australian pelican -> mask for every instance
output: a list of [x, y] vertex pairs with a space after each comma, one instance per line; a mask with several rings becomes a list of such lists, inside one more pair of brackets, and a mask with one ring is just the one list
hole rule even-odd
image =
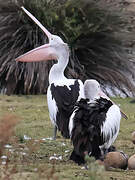
[[101, 90], [100, 85], [96, 80], [86, 80], [84, 84], [85, 99], [82, 98], [81, 100], [77, 102], [72, 115], [71, 116], [69, 124], [69, 128], [72, 144], [73, 142], [74, 149], [70, 157], [70, 159], [74, 161], [79, 164], [85, 163], [85, 153], [90, 154], [88, 155], [93, 156], [97, 159], [101, 158], [101, 155], [105, 154], [108, 151], [112, 144], [115, 140], [116, 139], [119, 132], [121, 116], [121, 112], [119, 107], [110, 100], [109, 99]]
[[50, 33], [34, 16], [23, 7], [22, 8], [29, 17], [40, 27], [47, 36], [49, 40], [49, 43], [36, 48], [17, 58], [16, 61], [27, 62], [43, 61], [48, 60], [56, 60], [59, 62], [56, 64], [54, 64], [50, 71], [49, 76], [49, 85], [47, 93], [48, 108], [49, 110], [50, 118], [55, 127], [54, 138], [56, 138], [56, 132], [57, 128], [65, 138], [69, 138], [69, 132], [68, 127], [69, 123], [69, 119], [73, 111], [74, 106], [76, 102], [77, 101], [81, 99], [79, 98], [84, 98], [84, 93], [83, 84], [81, 80], [75, 79], [67, 79], [64, 75], [64, 71], [68, 63], [69, 59], [69, 49], [67, 44], [63, 42], [63, 40], [59, 37]]

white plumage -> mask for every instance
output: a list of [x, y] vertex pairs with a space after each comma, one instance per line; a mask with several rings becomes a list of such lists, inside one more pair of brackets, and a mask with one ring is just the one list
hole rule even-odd
[[100, 84], [95, 80], [86, 80], [84, 84], [85, 99], [82, 99], [76, 103], [76, 106], [70, 118], [69, 127], [70, 136], [73, 143], [74, 149], [70, 157], [70, 159], [71, 159], [79, 164], [83, 163], [85, 162], [84, 157], [84, 153], [86, 152], [91, 155], [95, 157], [96, 159], [100, 158], [103, 154], [109, 151], [109, 149], [118, 136], [120, 125], [121, 115], [120, 108], [115, 104], [101, 91]]
[[50, 33], [34, 16], [23, 7], [22, 8], [29, 17], [40, 27], [47, 36], [49, 40], [49, 43], [36, 48], [17, 58], [16, 61], [29, 62], [39, 61], [52, 60], [58, 60], [57, 64], [54, 64], [50, 71], [49, 76], [49, 87], [47, 91], [47, 99], [49, 112], [51, 121], [55, 126], [54, 138], [56, 138], [56, 129], [60, 130], [62, 134], [65, 138], [69, 138], [69, 131], [68, 129], [69, 119], [72, 113], [75, 104], [80, 98], [84, 98], [84, 93], [83, 84], [80, 80], [74, 79], [67, 79], [64, 75], [64, 71], [68, 63], [69, 59], [69, 49], [67, 44], [63, 42], [63, 40], [59, 37]]
[[[121, 113], [119, 107], [116, 105], [112, 105], [109, 109], [106, 114], [106, 119], [102, 127], [101, 128], [101, 133], [103, 133], [103, 138], [105, 141], [105, 143], [101, 146], [99, 147], [102, 149], [109, 149], [109, 148], [114, 142], [118, 135], [120, 127]], [[110, 136], [109, 140], [107, 140], [107, 136]], [[111, 136], [112, 132], [113, 130], [113, 136]]]
[[[108, 100], [109, 100], [113, 103], [111, 107], [108, 110], [106, 114], [106, 118], [103, 124], [103, 126], [101, 126], [101, 134], [103, 134], [103, 138], [105, 142], [102, 146], [99, 147], [102, 149], [108, 149], [110, 147], [117, 137], [120, 127], [121, 114], [120, 109], [119, 107], [110, 100], [110, 98], [103, 93], [100, 87], [100, 85], [96, 80], [90, 79], [92, 80], [86, 80], [84, 84], [85, 97], [89, 99], [90, 101], [91, 102], [97, 99], [101, 99], [99, 98], [102, 97]], [[111, 138], [108, 138], [109, 137]]]

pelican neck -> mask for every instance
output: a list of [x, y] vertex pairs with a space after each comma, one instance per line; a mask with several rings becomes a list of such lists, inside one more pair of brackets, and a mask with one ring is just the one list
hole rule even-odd
[[69, 54], [66, 55], [65, 53], [64, 56], [62, 56], [57, 60], [58, 62], [52, 66], [52, 67], [49, 74], [49, 84], [55, 81], [67, 80], [65, 79], [67, 79], [64, 74], [64, 72], [69, 60]]

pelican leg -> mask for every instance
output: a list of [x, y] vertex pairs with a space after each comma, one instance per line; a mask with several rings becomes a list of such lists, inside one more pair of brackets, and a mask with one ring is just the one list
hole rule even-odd
[[87, 171], [89, 168], [87, 164], [85, 162], [84, 167]]
[[56, 140], [57, 128], [58, 127], [54, 126], [53, 139], [54, 140]]

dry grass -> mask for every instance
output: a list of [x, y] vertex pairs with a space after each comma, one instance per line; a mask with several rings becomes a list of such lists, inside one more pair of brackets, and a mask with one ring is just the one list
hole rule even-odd
[[18, 118], [16, 116], [9, 114], [7, 115], [6, 115], [0, 119], [0, 156], [1, 156], [3, 155], [4, 145], [6, 145], [8, 142], [10, 138], [10, 137], [14, 135], [14, 129], [16, 125], [18, 122]]
[[[69, 140], [63, 139], [59, 133], [56, 141], [52, 141], [49, 137], [52, 135], [53, 127], [49, 119], [49, 118], [46, 100], [46, 96], [41, 95], [39, 96], [6, 96], [1, 95], [0, 98], [0, 142], [1, 142], [0, 146], [1, 155], [5, 156], [5, 159], [3, 158], [0, 159], [0, 180], [17, 180], [15, 179], [23, 180], [35, 180], [39, 179], [52, 180], [67, 180], [71, 179], [76, 180], [96, 180], [101, 179], [129, 180], [133, 180], [135, 176], [135, 172], [127, 170], [113, 169], [110, 171], [104, 171], [103, 167], [101, 167], [94, 162], [90, 160], [89, 164], [90, 168], [89, 170], [85, 170], [71, 161], [69, 161], [69, 157], [72, 150], [72, 146]], [[134, 122], [135, 118], [134, 111], [134, 104], [129, 103], [131, 99], [122, 99], [118, 98], [113, 100], [120, 104], [124, 112], [128, 115], [129, 119], [128, 120], [122, 119], [121, 124], [120, 132], [117, 141], [114, 143], [118, 150], [122, 150], [130, 156], [135, 153], [135, 145], [131, 141], [131, 133], [134, 129]], [[19, 122], [17, 117], [21, 119]]]

